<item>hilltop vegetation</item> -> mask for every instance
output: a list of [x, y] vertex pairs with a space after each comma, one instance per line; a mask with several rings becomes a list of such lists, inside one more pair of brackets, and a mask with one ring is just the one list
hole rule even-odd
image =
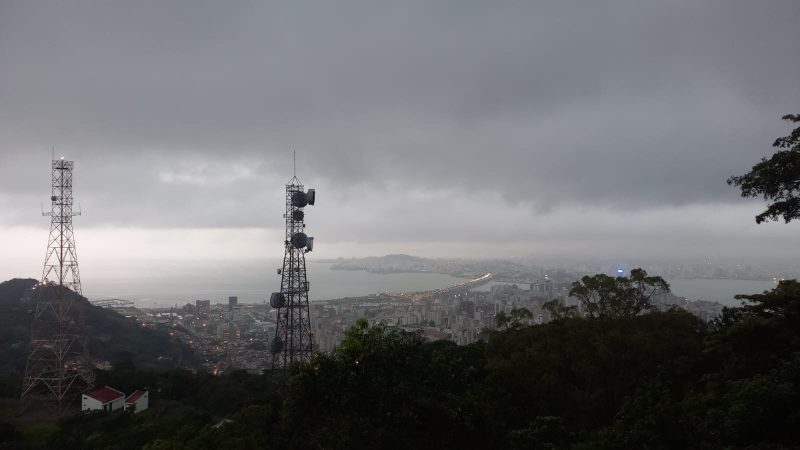
[[544, 325], [516, 325], [488, 334], [487, 341], [461, 347], [448, 342], [424, 342], [420, 336], [361, 321], [349, 330], [339, 349], [283, 374], [250, 375], [239, 371], [220, 377], [177, 371], [153, 374], [122, 365], [103, 375], [102, 383], [150, 385], [154, 408], [140, 414], [94, 414], [61, 420], [54, 429], [33, 435], [9, 424], [7, 446], [33, 444], [46, 448], [233, 449], [256, 448], [305, 449], [447, 448], [516, 449], [742, 448], [795, 448], [800, 440], [800, 283], [786, 280], [770, 293], [748, 297], [748, 307], [726, 310], [720, 319], [708, 324], [683, 311], [654, 312], [637, 316], [585, 318], [566, 317]]
[[[115, 362], [132, 362], [142, 367], [148, 367], [152, 369], [163, 369], [183, 365], [191, 367], [194, 363], [192, 351], [165, 333], [141, 327], [134, 321], [124, 317], [114, 311], [93, 306], [82, 296], [75, 301], [75, 308], [84, 310], [86, 316], [87, 330], [89, 334], [89, 350], [93, 358]], [[0, 283], [0, 397], [18, 397], [26, 362], [30, 332], [31, 312], [35, 307], [36, 298], [30, 294], [30, 289], [38, 283], [32, 279], [15, 279]]]

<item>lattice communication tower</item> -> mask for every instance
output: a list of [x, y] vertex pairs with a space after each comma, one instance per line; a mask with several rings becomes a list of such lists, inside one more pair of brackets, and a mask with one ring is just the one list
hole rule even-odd
[[305, 235], [304, 208], [315, 203], [315, 189], [310, 189], [304, 193], [302, 184], [295, 175], [286, 186], [286, 216], [285, 253], [283, 267], [278, 271], [281, 275], [281, 290], [271, 294], [270, 305], [277, 310], [276, 333], [270, 345], [270, 351], [272, 355], [272, 370], [288, 367], [295, 363], [307, 361], [313, 351], [313, 332], [311, 325], [308, 295], [309, 289], [304, 254], [313, 250], [313, 238]]
[[73, 211], [72, 181], [74, 162], [61, 159], [52, 161], [51, 211], [41, 213], [52, 218], [45, 261], [41, 281], [35, 288], [36, 305], [33, 313], [29, 350], [21, 397], [29, 403], [39, 401], [53, 408], [59, 416], [67, 411], [80, 394], [94, 385], [94, 375], [88, 354], [85, 314], [88, 303], [83, 299], [72, 222], [72, 217], [81, 213]]

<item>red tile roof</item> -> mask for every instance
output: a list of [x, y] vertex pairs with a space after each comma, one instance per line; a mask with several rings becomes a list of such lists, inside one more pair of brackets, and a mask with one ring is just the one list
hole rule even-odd
[[121, 397], [124, 398], [125, 394], [119, 391], [108, 386], [102, 388], [87, 394], [86, 395], [101, 402], [103, 404], [108, 403]]
[[134, 403], [142, 396], [147, 393], [147, 391], [139, 390], [137, 390], [128, 397], [125, 402], [126, 404], [130, 404]]

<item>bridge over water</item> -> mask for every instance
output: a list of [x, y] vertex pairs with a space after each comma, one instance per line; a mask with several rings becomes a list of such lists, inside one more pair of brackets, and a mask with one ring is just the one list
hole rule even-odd
[[427, 292], [425, 295], [427, 297], [443, 295], [448, 295], [466, 292], [487, 283], [491, 281], [493, 277], [493, 273], [486, 273], [484, 276], [474, 279], [452, 286]]

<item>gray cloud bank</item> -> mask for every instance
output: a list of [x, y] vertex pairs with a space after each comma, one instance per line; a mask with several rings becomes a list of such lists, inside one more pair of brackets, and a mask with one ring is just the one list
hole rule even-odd
[[[789, 130], [778, 118], [800, 106], [799, 2], [778, 0], [766, 2], [735, 1], [609, 2], [375, 2], [0, 2], [0, 203], [3, 225], [33, 224], [29, 210], [47, 196], [49, 145], [77, 161], [76, 192], [90, 211], [84, 223], [153, 227], [281, 227], [280, 218], [264, 205], [280, 205], [280, 185], [290, 176], [290, 149], [298, 149], [303, 180], [324, 187], [320, 211], [335, 215], [327, 220], [339, 240], [349, 240], [442, 239], [449, 231], [461, 240], [498, 238], [490, 225], [472, 215], [511, 217], [522, 208], [520, 220], [568, 208], [560, 217], [574, 217], [575, 208], [641, 213], [637, 223], [647, 223], [648, 210], [676, 208], [700, 222], [706, 210], [695, 205], [734, 205], [741, 201], [724, 179], [742, 173], [770, 150], [771, 141]], [[525, 226], [516, 224], [499, 237]], [[454, 227], [437, 226], [439, 218]]]

